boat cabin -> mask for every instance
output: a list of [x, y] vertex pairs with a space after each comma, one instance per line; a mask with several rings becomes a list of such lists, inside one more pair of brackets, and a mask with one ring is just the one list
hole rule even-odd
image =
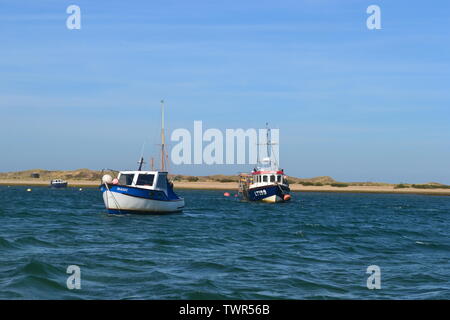
[[52, 181], [51, 179], [51, 184], [61, 184], [66, 183], [66, 181], [61, 179], [53, 179]]
[[121, 171], [118, 176], [118, 184], [122, 185], [142, 188], [154, 190], [161, 190], [166, 191], [168, 182], [167, 176], [167, 172], [151, 171]]
[[259, 184], [263, 185], [268, 184], [275, 184], [273, 183], [282, 184], [287, 184], [287, 180], [284, 175], [284, 173], [281, 169], [281, 171], [253, 171], [252, 174], [252, 180], [253, 184]]
[[272, 172], [254, 172], [253, 175], [253, 182], [256, 183], [274, 183], [276, 182], [280, 184], [283, 184], [285, 179], [282, 171], [274, 171]]

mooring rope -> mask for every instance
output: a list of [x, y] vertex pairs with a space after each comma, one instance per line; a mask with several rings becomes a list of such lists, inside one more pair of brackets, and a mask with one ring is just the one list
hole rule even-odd
[[[104, 183], [105, 186], [108, 191], [110, 192], [113, 199], [115, 203], [117, 208], [118, 208], [119, 212], [121, 212], [121, 209], [116, 199], [115, 198], [114, 194], [111, 192], [107, 184], [108, 183]], [[109, 198], [107, 193], [107, 204], [109, 210]]]

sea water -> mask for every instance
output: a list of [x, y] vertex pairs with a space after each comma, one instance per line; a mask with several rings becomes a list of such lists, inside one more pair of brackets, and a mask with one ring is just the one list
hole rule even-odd
[[[56, 190], [42, 187], [32, 187], [31, 193], [23, 186], [1, 186], [0, 194], [0, 299], [450, 299], [450, 196], [338, 193], [292, 193], [292, 202], [277, 204], [239, 202], [235, 197], [224, 197], [223, 191], [180, 190], [179, 194], [187, 200], [183, 214], [161, 215], [108, 215], [105, 210], [100, 191], [94, 188]], [[379, 267], [379, 289], [369, 289], [367, 268], [374, 265]], [[74, 275], [69, 265], [79, 269], [80, 290], [68, 285]]]

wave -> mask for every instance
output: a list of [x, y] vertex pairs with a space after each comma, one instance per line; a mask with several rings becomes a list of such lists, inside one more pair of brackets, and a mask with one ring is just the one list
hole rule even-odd
[[29, 299], [57, 299], [61, 293], [67, 293], [66, 280], [66, 276], [65, 269], [60, 269], [48, 263], [36, 259], [32, 259], [21, 265], [20, 265], [11, 272], [7, 272], [4, 276], [9, 280], [2, 286], [1, 290], [8, 298]]
[[1, 237], [0, 238], [0, 249], [13, 249], [18, 247], [16, 246], [15, 246], [13, 242], [11, 242]]
[[47, 241], [45, 241], [33, 236], [27, 236], [16, 239], [14, 242], [14, 245], [19, 247], [28, 246], [44, 247], [49, 248], [54, 248], [58, 247], [58, 245], [54, 243]]

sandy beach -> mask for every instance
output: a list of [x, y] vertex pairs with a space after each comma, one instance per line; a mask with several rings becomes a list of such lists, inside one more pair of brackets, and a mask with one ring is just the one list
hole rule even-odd
[[[13, 179], [0, 179], [0, 185], [9, 186], [47, 186], [51, 185], [49, 180], [29, 179], [25, 180]], [[81, 180], [68, 180], [68, 186], [71, 187], [95, 187], [99, 186], [100, 182], [101, 181]]]
[[[395, 189], [394, 186], [358, 186], [336, 187], [327, 185], [323, 186], [305, 186], [298, 184], [291, 184], [290, 187], [292, 191], [304, 192], [326, 192], [349, 193], [384, 193], [407, 194], [440, 195], [450, 196], [450, 189], [427, 189], [407, 188]], [[237, 183], [232, 182], [200, 181], [194, 182], [176, 181], [174, 184], [176, 189], [195, 189], [212, 190], [237, 191]], [[16, 185], [29, 186], [48, 186], [50, 181], [38, 179], [29, 179], [25, 180], [13, 179], [0, 179], [0, 185], [12, 186]], [[98, 187], [101, 181], [83, 180], [68, 180], [69, 187]]]

